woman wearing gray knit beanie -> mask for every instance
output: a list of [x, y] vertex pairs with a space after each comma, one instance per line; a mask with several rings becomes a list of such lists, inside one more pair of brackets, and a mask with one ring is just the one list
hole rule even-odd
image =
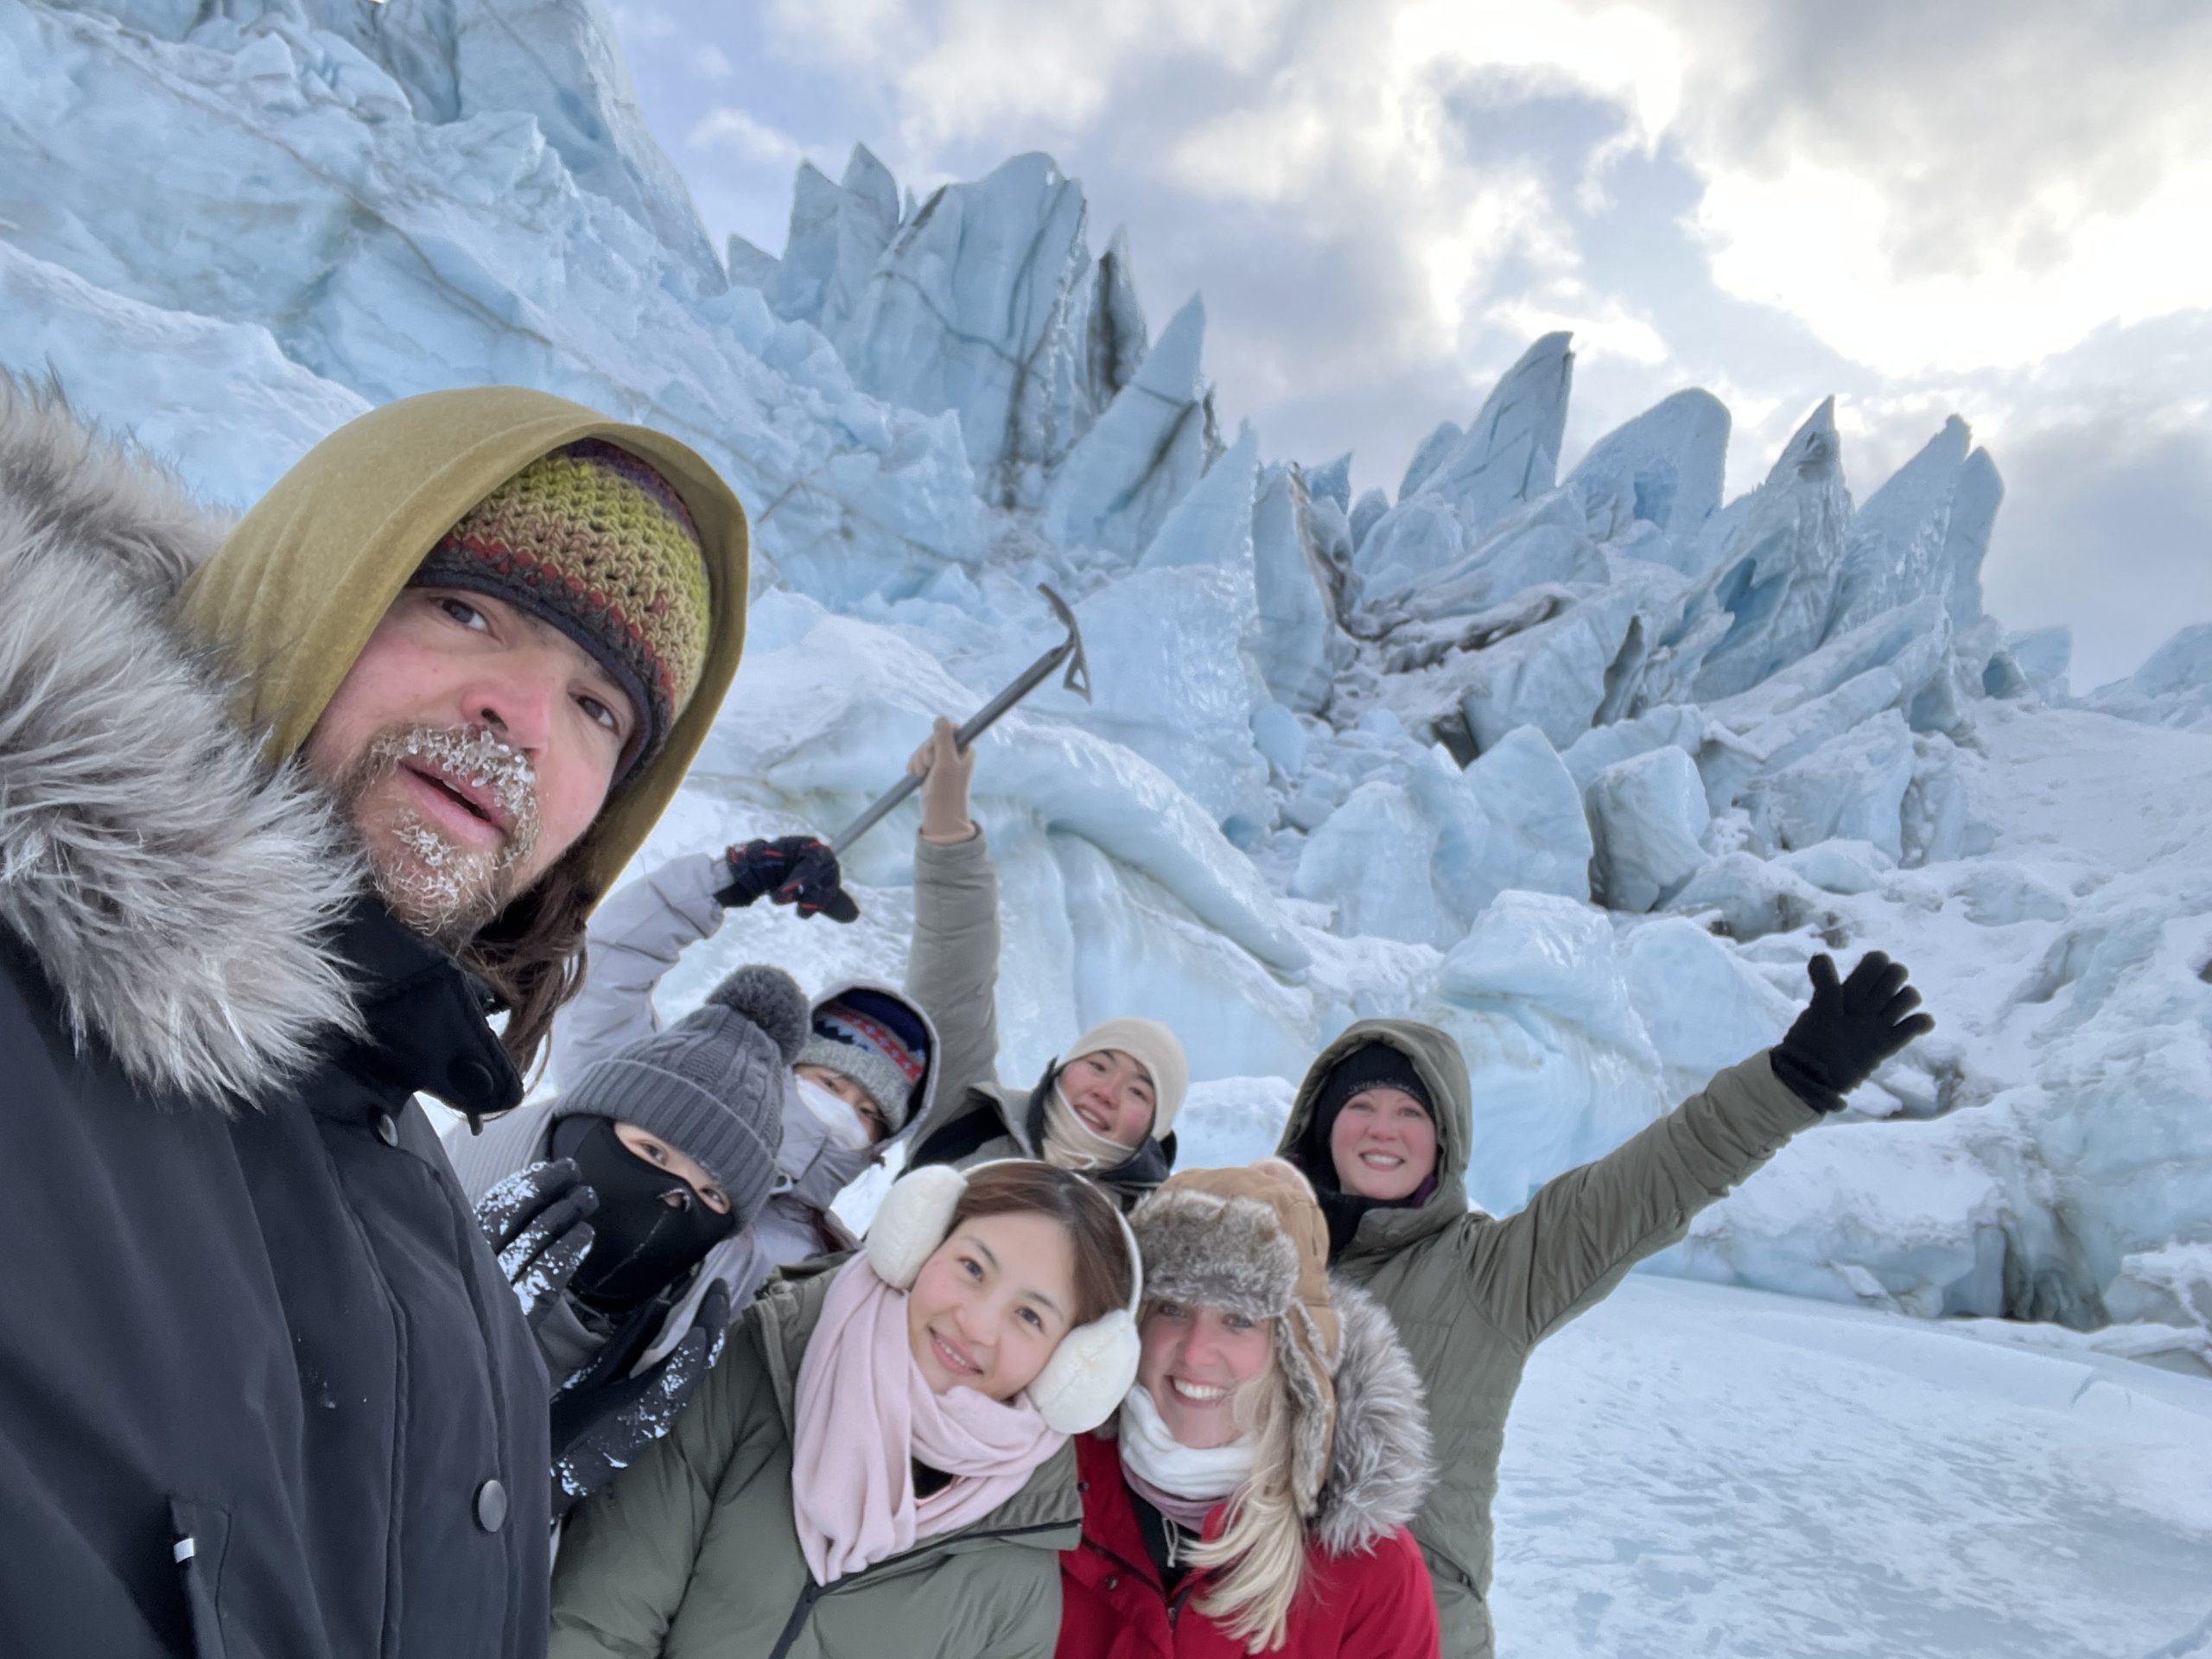
[[[792, 1061], [774, 1190], [746, 1237], [751, 1262], [732, 1287], [734, 1305], [741, 1310], [774, 1268], [854, 1248], [856, 1241], [831, 1208], [844, 1190], [895, 1151], [931, 1110], [939, 1067], [938, 1035], [918, 1001], [888, 986], [858, 981], [833, 984], [812, 1003], [804, 1041]], [[595, 910], [587, 934], [591, 970], [576, 998], [560, 1013], [553, 1033], [555, 1073], [564, 1084], [658, 1031], [653, 994], [685, 950], [719, 934], [732, 912], [765, 897], [793, 904], [800, 915], [852, 920], [858, 909], [842, 891], [836, 861], [820, 842], [786, 837], [743, 843], [721, 852], [680, 856], [615, 891]]]
[[759, 965], [738, 969], [684, 1020], [589, 1067], [558, 1098], [523, 1108], [474, 1135], [456, 1129], [445, 1147], [495, 1252], [522, 1300], [555, 1386], [551, 1411], [555, 1511], [558, 1516], [665, 1431], [718, 1352], [724, 1325], [759, 1283], [753, 1234], [775, 1185], [792, 1065], [811, 1034], [804, 995], [782, 969]]

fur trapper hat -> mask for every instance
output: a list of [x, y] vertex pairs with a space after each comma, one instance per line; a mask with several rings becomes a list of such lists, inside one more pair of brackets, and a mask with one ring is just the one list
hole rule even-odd
[[1314, 1516], [1330, 1467], [1336, 1410], [1333, 1380], [1340, 1353], [1340, 1327], [1327, 1274], [1328, 1230], [1319, 1204], [1306, 1179], [1283, 1159], [1268, 1158], [1242, 1167], [1186, 1171], [1172, 1175], [1130, 1217], [1145, 1265], [1144, 1300], [1230, 1311], [1255, 1320], [1274, 1319], [1275, 1353], [1297, 1418], [1292, 1489], [1302, 1516]]

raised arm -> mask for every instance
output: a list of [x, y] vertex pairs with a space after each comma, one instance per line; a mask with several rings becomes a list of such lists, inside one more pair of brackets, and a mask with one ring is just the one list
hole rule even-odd
[[555, 1081], [563, 1089], [572, 1084], [589, 1065], [652, 1035], [659, 1028], [652, 994], [686, 948], [718, 932], [727, 912], [719, 893], [733, 879], [728, 855], [715, 853], [681, 857], [613, 892], [595, 911], [587, 929], [587, 973], [581, 991], [556, 1017], [553, 1034]]
[[969, 789], [975, 754], [957, 749], [952, 722], [940, 718], [931, 736], [909, 762], [909, 771], [923, 777], [923, 823], [916, 850], [915, 924], [910, 944], [906, 989], [931, 1018], [940, 1042], [936, 1096], [939, 1116], [956, 1111], [970, 1087], [995, 1081], [998, 1045], [995, 997], [1001, 940], [995, 874], [982, 831], [969, 817]]
[[1531, 1345], [1610, 1293], [1634, 1263], [1681, 1238], [1693, 1217], [1764, 1164], [1786, 1140], [1834, 1109], [1885, 1060], [1933, 1027], [1901, 966], [1872, 951], [1841, 984], [1828, 957], [1816, 957], [1808, 967], [1815, 996], [1781, 1044], [1717, 1075], [1706, 1088], [1602, 1159], [1561, 1175], [1540, 1190], [1523, 1211], [1502, 1223], [1471, 1223], [1465, 1234], [1472, 1276], [1486, 1312], [1501, 1328]]
[[758, 1315], [750, 1313], [734, 1326], [725, 1351], [672, 1428], [609, 1484], [575, 1510], [562, 1536], [552, 1579], [550, 1659], [659, 1659], [669, 1627], [684, 1599], [720, 1485], [770, 1385], [760, 1349]]
[[824, 913], [840, 923], [855, 919], [859, 908], [842, 890], [838, 861], [825, 844], [812, 837], [790, 836], [734, 845], [725, 852], [679, 858], [612, 894], [594, 912], [588, 927], [586, 981], [575, 999], [557, 1015], [553, 1035], [556, 1083], [568, 1088], [589, 1065], [653, 1034], [658, 1028], [652, 993], [686, 948], [717, 933], [729, 909], [747, 906], [766, 893], [777, 904], [794, 904], [802, 917]]

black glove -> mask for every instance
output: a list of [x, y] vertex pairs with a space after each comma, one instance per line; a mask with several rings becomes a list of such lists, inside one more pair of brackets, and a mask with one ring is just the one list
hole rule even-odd
[[669, 1431], [717, 1359], [724, 1344], [729, 1316], [728, 1287], [719, 1279], [707, 1288], [691, 1325], [664, 1359], [635, 1376], [609, 1377], [604, 1366], [590, 1366], [569, 1381], [552, 1403], [552, 1509], [556, 1518], [606, 1484]]
[[855, 921], [861, 913], [855, 902], [842, 888], [839, 862], [826, 843], [814, 837], [788, 836], [771, 841], [755, 841], [730, 848], [725, 855], [732, 871], [731, 881], [715, 894], [726, 908], [748, 906], [766, 893], [778, 904], [796, 903], [802, 917], [822, 913], [840, 923]]
[[518, 1299], [527, 1322], [534, 1332], [559, 1300], [594, 1242], [594, 1233], [586, 1219], [598, 1205], [594, 1190], [582, 1183], [576, 1162], [564, 1159], [531, 1165], [512, 1173], [489, 1189], [476, 1205], [476, 1219]]
[[1847, 1095], [1868, 1079], [1880, 1065], [1936, 1026], [1929, 1014], [1913, 1013], [1923, 999], [1907, 982], [1907, 969], [1879, 951], [1868, 952], [1840, 984], [1831, 957], [1818, 954], [1807, 964], [1815, 995], [1770, 1057], [1777, 1075], [1808, 1104], [1825, 1113], [1841, 1109]]

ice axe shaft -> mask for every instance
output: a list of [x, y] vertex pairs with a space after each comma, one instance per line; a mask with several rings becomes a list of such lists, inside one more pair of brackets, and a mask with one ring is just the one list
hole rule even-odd
[[[1036, 660], [957, 730], [955, 744], [962, 751], [1066, 664], [1063, 686], [1090, 702], [1091, 689], [1085, 655], [1076, 617], [1066, 601], [1049, 586], [1040, 584], [1039, 589], [1068, 631], [1066, 639]], [[841, 857], [851, 845], [918, 789], [923, 779], [909, 774], [878, 799], [830, 842], [831, 851]]]

